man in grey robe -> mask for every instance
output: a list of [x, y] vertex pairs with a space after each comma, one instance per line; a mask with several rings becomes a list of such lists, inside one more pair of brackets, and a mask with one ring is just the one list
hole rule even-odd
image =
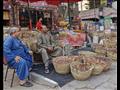
[[39, 47], [38, 51], [42, 56], [43, 62], [45, 65], [45, 73], [49, 73], [49, 67], [48, 69], [49, 64], [49, 60], [50, 60], [49, 56], [56, 57], [57, 56], [61, 56], [62, 54], [62, 49], [59, 45], [55, 45], [55, 41], [50, 33], [45, 25], [43, 25], [42, 28], [42, 32], [41, 32], [39, 36], [38, 34], [38, 40], [37, 38], [38, 42], [38, 49]]

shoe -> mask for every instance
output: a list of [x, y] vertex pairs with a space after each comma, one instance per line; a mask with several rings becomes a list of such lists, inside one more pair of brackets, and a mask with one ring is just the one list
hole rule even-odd
[[32, 87], [33, 85], [33, 84], [27, 81], [25, 83], [21, 84], [20, 85], [20, 86], [27, 87]]
[[50, 73], [48, 66], [45, 66], [45, 73], [48, 73], [46, 74]]
[[50, 73], [49, 69], [45, 69], [45, 73], [47, 74]]

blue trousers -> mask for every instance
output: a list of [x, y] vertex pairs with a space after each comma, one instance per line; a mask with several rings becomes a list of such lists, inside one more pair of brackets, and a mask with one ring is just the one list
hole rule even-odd
[[17, 64], [15, 60], [14, 60], [7, 64], [9, 65], [9, 66], [15, 69], [16, 69], [16, 73], [18, 77], [20, 80], [24, 80], [28, 77], [29, 73], [29, 70], [32, 65], [32, 61], [26, 60], [22, 58], [21, 59]]

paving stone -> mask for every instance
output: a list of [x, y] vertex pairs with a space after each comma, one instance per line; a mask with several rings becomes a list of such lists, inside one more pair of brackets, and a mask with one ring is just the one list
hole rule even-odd
[[75, 80], [71, 82], [62, 87], [63, 88], [67, 87], [78, 88], [86, 87], [86, 85], [90, 82], [86, 81], [81, 81]]
[[104, 84], [94, 90], [115, 90], [115, 89], [117, 86], [110, 83], [104, 83]]

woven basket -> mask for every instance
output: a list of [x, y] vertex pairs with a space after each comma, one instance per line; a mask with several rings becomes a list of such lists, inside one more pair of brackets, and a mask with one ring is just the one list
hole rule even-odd
[[66, 56], [59, 56], [61, 57], [57, 57], [53, 59], [53, 64], [56, 72], [60, 74], [66, 74], [70, 72], [70, 62], [68, 61], [68, 57]]
[[81, 65], [80, 61], [78, 64], [78, 62], [74, 62], [70, 64], [70, 67], [72, 75], [76, 80], [84, 80], [88, 79], [91, 75], [92, 71], [94, 67], [92, 65], [88, 64], [85, 65], [90, 65], [88, 70], [84, 71], [82, 71], [73, 67], [77, 66], [75, 65]]
[[[102, 68], [104, 72], [105, 71], [106, 71], [110, 69], [112, 62], [113, 61], [109, 58], [104, 56], [100, 56], [99, 55], [95, 56], [89, 57], [85, 59], [87, 63], [90, 63], [94, 65], [95, 67], [94, 72], [100, 72], [98, 74], [102, 72]], [[96, 66], [99, 65], [98, 67]], [[97, 69], [96, 70], [96, 68], [97, 68]]]
[[90, 57], [85, 59], [86, 62], [91, 64], [94, 65], [94, 69], [93, 70], [92, 75], [98, 75], [99, 74], [104, 70], [105, 64], [101, 62], [101, 61], [97, 58], [101, 56], [92, 56]]
[[92, 48], [94, 49], [99, 48], [103, 48], [105, 46], [103, 45], [94, 43], [93, 45], [92, 43]]
[[101, 61], [104, 63], [104, 67], [103, 71], [106, 71], [110, 69], [112, 62], [112, 60], [110, 58], [106, 57], [101, 57]]
[[60, 74], [66, 74], [70, 72], [70, 63], [75, 62], [79, 62], [81, 58], [80, 56], [59, 56], [61, 57], [57, 57], [53, 59], [53, 64], [56, 72]]
[[92, 74], [93, 75], [97, 75], [101, 74], [104, 68], [102, 65], [98, 64], [94, 64], [94, 68]]
[[30, 43], [30, 48], [33, 52], [37, 52], [37, 43], [32, 41]]
[[107, 52], [107, 57], [108, 57], [115, 61], [117, 60], [117, 53], [112, 52], [108, 51]]
[[68, 59], [70, 63], [77, 61], [79, 62], [82, 57], [78, 56], [68, 56]]
[[108, 48], [107, 51], [107, 57], [111, 58], [111, 59], [116, 61], [117, 59], [117, 48]]
[[22, 31], [21, 35], [19, 37], [24, 43], [25, 41], [25, 43], [33, 52], [37, 52], [37, 36], [39, 35], [38, 32], [34, 31]]
[[79, 53], [80, 57], [81, 55], [84, 56], [96, 56], [97, 54], [93, 52], [87, 51], [80, 51]]
[[93, 44], [92, 47], [95, 52], [95, 53], [103, 55], [106, 55], [106, 50], [104, 46], [105, 45], [97, 44]]

